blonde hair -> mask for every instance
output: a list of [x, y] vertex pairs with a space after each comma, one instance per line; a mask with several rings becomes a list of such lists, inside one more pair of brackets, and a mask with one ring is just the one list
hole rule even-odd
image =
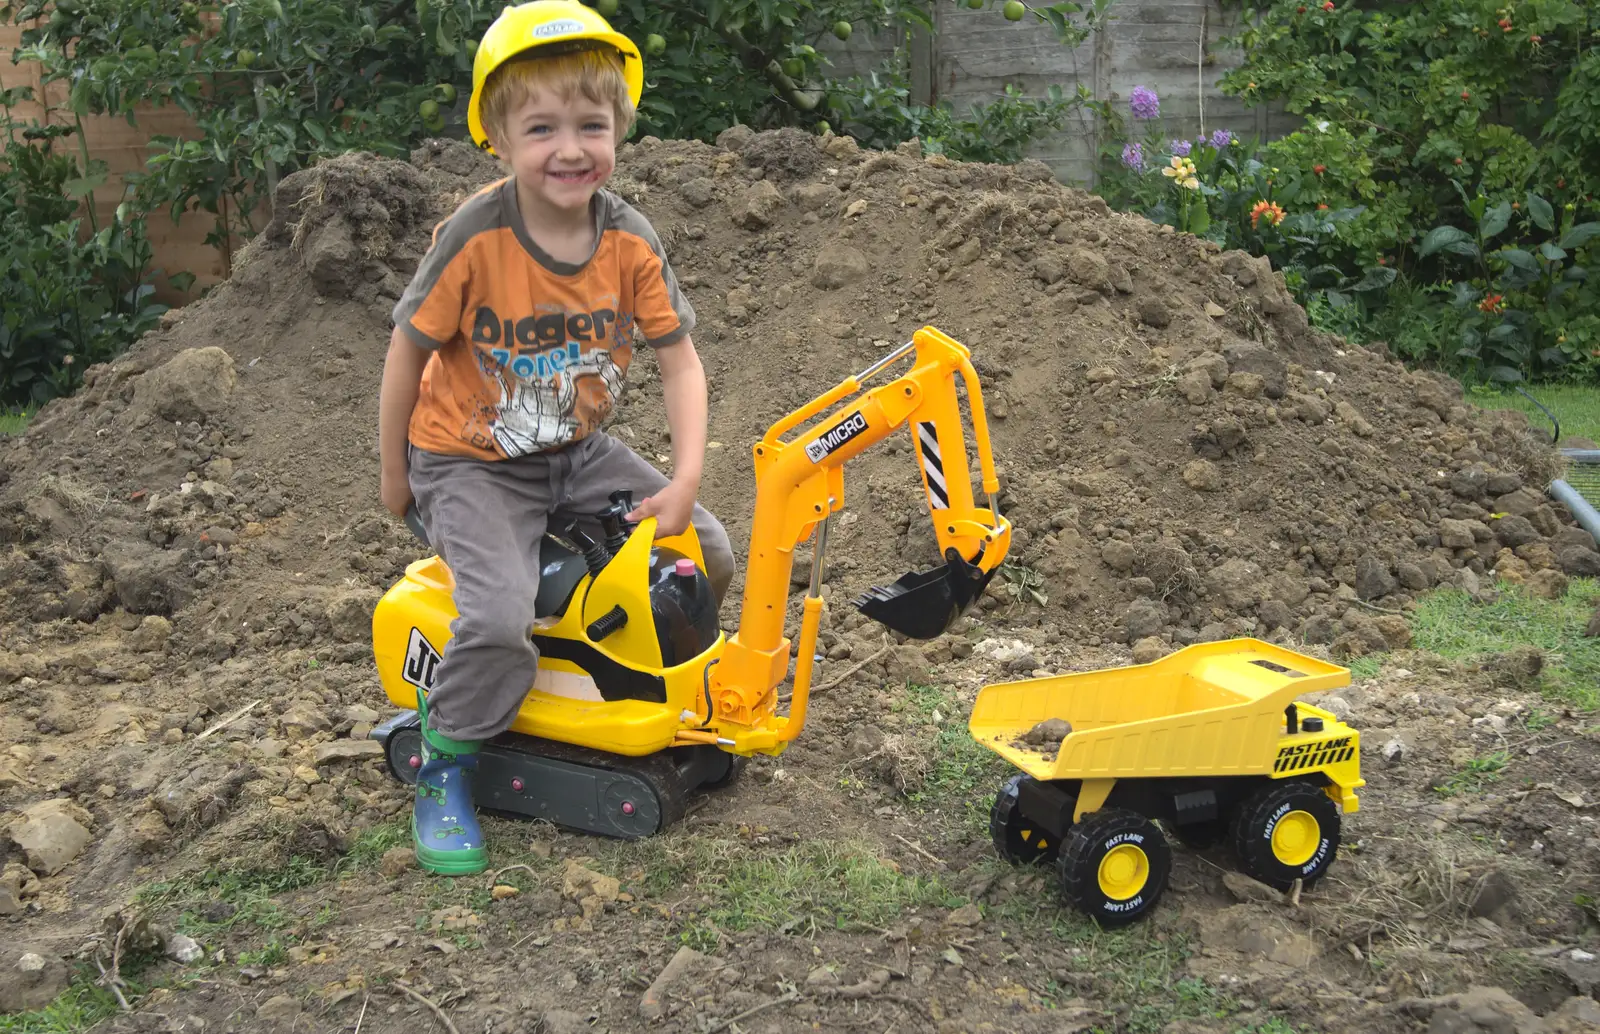
[[492, 136], [505, 134], [507, 117], [534, 96], [548, 89], [570, 105], [578, 95], [596, 104], [609, 105], [615, 113], [617, 140], [623, 139], [634, 124], [636, 113], [623, 72], [620, 54], [608, 48], [593, 47], [544, 57], [530, 55], [509, 60], [494, 71], [484, 85], [479, 115], [485, 131]]

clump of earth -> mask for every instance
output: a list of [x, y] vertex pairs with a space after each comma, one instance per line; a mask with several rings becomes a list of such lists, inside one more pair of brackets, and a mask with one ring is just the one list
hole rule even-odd
[[[754, 496], [749, 445], [784, 415], [932, 324], [970, 347], [983, 384], [1006, 512], [1016, 527], [1009, 566], [950, 634], [925, 645], [891, 638], [842, 602], [938, 559], [909, 437], [895, 439], [845, 468], [845, 512], [830, 540], [825, 666], [847, 679], [815, 702], [808, 736], [734, 806], [791, 808], [806, 766], [839, 807], [806, 805], [794, 825], [812, 833], [901, 808], [937, 766], [909, 748], [917, 728], [861, 730], [901, 707], [906, 683], [947, 685], [966, 703], [982, 682], [1155, 658], [1192, 642], [1253, 635], [1342, 659], [1410, 646], [1405, 608], [1439, 585], [1486, 593], [1499, 581], [1558, 597], [1573, 577], [1600, 575], [1596, 542], [1543, 493], [1559, 458], [1521, 414], [1476, 409], [1453, 381], [1314, 330], [1268, 263], [1109, 210], [1099, 198], [1057, 184], [1043, 164], [965, 165], [911, 146], [868, 152], [846, 138], [733, 130], [716, 145], [646, 139], [623, 147], [613, 188], [652, 219], [700, 321], [694, 337], [710, 379], [712, 440], [701, 495], [744, 551]], [[233, 277], [114, 361], [91, 369], [79, 395], [46, 405], [23, 436], [0, 440], [0, 824], [10, 844], [0, 906], [23, 930], [29, 1001], [66, 979], [59, 964], [141, 885], [231, 859], [338, 858], [365, 831], [402, 818], [409, 799], [383, 769], [367, 731], [390, 712], [369, 663], [371, 606], [422, 548], [377, 502], [376, 403], [391, 310], [445, 214], [501, 173], [490, 159], [461, 142], [433, 141], [403, 161], [348, 154], [280, 182], [269, 228], [240, 255]], [[1398, 747], [1388, 765], [1419, 765], [1409, 723], [1460, 716], [1459, 737], [1477, 736], [1495, 698], [1524, 691], [1527, 659], [1482, 673], [1479, 714], [1435, 684], [1376, 715]], [[665, 467], [670, 454], [661, 387], [643, 353], [611, 431]], [[1454, 1015], [1491, 1015], [1482, 989], [1415, 987], [1410, 1015], [1448, 1031]], [[894, 772], [887, 802], [868, 807], [833, 786], [826, 772], [869, 755]], [[982, 855], [988, 844], [959, 829], [933, 845], [947, 867]], [[1560, 871], [1598, 860], [1593, 831], [1573, 828]], [[1480, 918], [1525, 932], [1512, 911], [1485, 909]], [[883, 838], [908, 867], [928, 856]], [[1108, 990], [1084, 984], [1085, 1018]], [[733, 628], [742, 584], [736, 581], [723, 618]], [[1384, 820], [1405, 829], [1417, 815], [1397, 808]], [[286, 1030], [301, 1002], [273, 1006]]]

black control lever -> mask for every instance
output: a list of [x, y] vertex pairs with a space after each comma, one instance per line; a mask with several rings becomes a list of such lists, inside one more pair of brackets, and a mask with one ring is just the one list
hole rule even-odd
[[599, 519], [605, 534], [605, 547], [615, 555], [625, 544], [635, 525], [626, 519], [626, 514], [633, 512], [632, 491], [628, 489], [620, 489], [611, 493], [610, 498], [612, 506], [602, 512]]
[[582, 553], [591, 576], [598, 576], [612, 558], [605, 546], [588, 536], [578, 525], [576, 521], [571, 521], [563, 528], [563, 534], [578, 547]]

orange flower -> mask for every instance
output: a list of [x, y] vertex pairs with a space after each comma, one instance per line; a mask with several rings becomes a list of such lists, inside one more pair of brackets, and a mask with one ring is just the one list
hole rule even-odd
[[1283, 208], [1275, 202], [1260, 200], [1252, 208], [1250, 214], [1252, 228], [1258, 228], [1263, 216], [1273, 226], [1280, 225], [1286, 214]]
[[1497, 313], [1504, 310], [1504, 306], [1503, 295], [1497, 294], [1493, 294], [1485, 297], [1479, 304], [1480, 311], [1487, 313]]

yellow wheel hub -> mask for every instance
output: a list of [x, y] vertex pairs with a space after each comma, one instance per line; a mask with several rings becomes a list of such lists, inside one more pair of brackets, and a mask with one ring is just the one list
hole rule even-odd
[[1128, 900], [1143, 890], [1150, 875], [1150, 866], [1148, 858], [1142, 848], [1126, 843], [1117, 846], [1107, 853], [1100, 863], [1098, 871], [1098, 882], [1102, 893], [1112, 900], [1121, 901]]
[[1277, 860], [1287, 866], [1301, 866], [1312, 858], [1320, 842], [1320, 826], [1316, 818], [1306, 811], [1296, 810], [1285, 815], [1274, 828], [1272, 836], [1272, 850]]

